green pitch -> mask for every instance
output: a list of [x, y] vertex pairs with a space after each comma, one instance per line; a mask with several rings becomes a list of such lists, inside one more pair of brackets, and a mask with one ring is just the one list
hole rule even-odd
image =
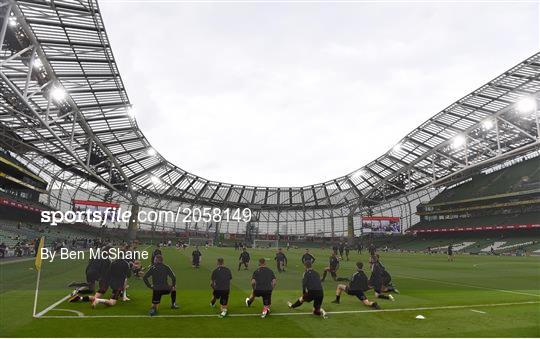
[[[448, 262], [444, 255], [404, 254], [381, 254], [381, 259], [402, 294], [395, 295], [396, 302], [377, 299], [383, 310], [378, 311], [365, 307], [355, 298], [343, 294], [340, 306], [329, 302], [334, 299], [336, 284], [329, 276], [325, 283], [325, 298], [323, 306], [329, 313], [329, 318], [325, 320], [310, 314], [311, 304], [306, 304], [295, 310], [289, 310], [286, 305], [287, 300], [294, 301], [300, 294], [302, 269], [300, 261], [302, 249], [286, 251], [289, 261], [287, 272], [278, 275], [277, 286], [273, 294], [272, 313], [265, 320], [258, 317], [262, 304], [259, 297], [249, 309], [243, 304], [250, 291], [250, 278], [257, 259], [263, 257], [270, 259], [270, 268], [275, 269], [274, 250], [250, 250], [252, 260], [249, 271], [236, 272], [239, 252], [229, 248], [211, 248], [203, 251], [202, 267], [196, 270], [190, 266], [190, 250], [164, 249], [165, 263], [172, 267], [178, 279], [178, 310], [169, 309], [169, 296], [163, 296], [159, 317], [149, 318], [147, 314], [150, 304], [151, 292], [140, 279], [130, 278], [129, 302], [120, 302], [114, 307], [99, 306], [93, 310], [88, 303], [60, 303], [38, 319], [32, 317], [36, 277], [32, 261], [0, 264], [0, 335], [19, 337], [365, 337], [540, 337], [540, 261], [538, 257], [498, 257], [458, 255], [455, 262]], [[37, 311], [44, 311], [71, 292], [66, 286], [70, 281], [83, 281], [86, 261], [57, 261], [43, 264]], [[222, 256], [233, 272], [233, 285], [229, 306], [230, 317], [218, 319], [219, 306], [214, 309], [209, 306], [210, 296], [209, 277], [218, 256]], [[361, 255], [351, 252], [350, 261], [343, 261], [337, 276], [350, 276], [356, 260], [369, 261], [366, 252]], [[321, 273], [328, 260], [329, 251], [312, 250], [316, 258], [315, 269]], [[374, 300], [373, 291], [368, 291], [368, 298]], [[418, 315], [424, 315], [424, 320], [414, 319]]]

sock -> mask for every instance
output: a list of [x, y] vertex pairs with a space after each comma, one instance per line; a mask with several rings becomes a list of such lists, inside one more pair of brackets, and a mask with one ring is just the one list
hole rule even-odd
[[377, 298], [385, 299], [389, 299], [389, 297], [387, 295], [381, 294], [377, 296], [379, 297]]
[[302, 303], [299, 299], [290, 307], [295, 308], [300, 306], [304, 303], [303, 302]]
[[211, 301], [211, 305], [215, 305], [216, 299], [213, 298]]
[[171, 301], [173, 305], [176, 304], [176, 291], [171, 291]]
[[375, 302], [373, 302], [371, 306], [371, 307], [376, 308], [378, 307], [378, 304]]
[[90, 300], [89, 296], [85, 296], [80, 299], [84, 302], [86, 302], [90, 301]]
[[253, 301], [254, 300], [250, 298], [248, 301], [248, 305], [251, 305]]
[[267, 305], [269, 306], [265, 305], [262, 310], [262, 312], [266, 312], [264, 311], [268, 312], [270, 309], [269, 305]]
[[321, 316], [320, 315], [322, 314], [320, 310], [321, 309], [314, 309], [313, 314]]
[[338, 303], [340, 300], [340, 295], [336, 295], [336, 299], [335, 299]]
[[104, 304], [107, 303], [108, 300], [106, 299], [97, 298], [96, 297], [95, 302], [99, 304], [100, 303]]

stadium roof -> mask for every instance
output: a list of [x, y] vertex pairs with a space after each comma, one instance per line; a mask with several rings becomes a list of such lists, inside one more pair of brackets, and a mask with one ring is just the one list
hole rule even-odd
[[525, 60], [471, 93], [451, 104], [402, 138], [401, 144], [353, 172], [325, 182], [301, 187], [259, 187], [213, 181], [188, 172], [156, 153], [130, 113], [132, 103], [127, 94], [108, 39], [97, 0], [0, 0], [1, 30], [0, 39], [3, 43], [0, 63], [0, 112], [1, 146], [32, 155], [36, 167], [46, 171], [53, 181], [72, 175], [122, 195], [131, 201], [172, 201], [211, 206], [244, 206], [262, 210], [295, 210], [348, 208], [353, 212], [357, 206], [374, 206], [432, 186], [447, 184], [478, 168], [502, 159], [533, 151], [538, 148], [540, 131], [538, 124], [537, 108], [519, 114], [516, 104], [528, 96], [537, 100], [540, 95], [540, 52]]

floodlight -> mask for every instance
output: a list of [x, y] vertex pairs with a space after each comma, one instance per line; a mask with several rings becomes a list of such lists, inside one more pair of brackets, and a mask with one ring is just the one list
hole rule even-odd
[[133, 107], [128, 107], [127, 112], [128, 116], [133, 119], [135, 117], [135, 113]]
[[458, 135], [453, 139], [452, 143], [452, 147], [457, 149], [464, 145], [466, 141], [466, 139], [464, 135]]
[[34, 62], [33, 60], [33, 67], [36, 68], [41, 68], [43, 65], [42, 61], [38, 58], [35, 58]]
[[364, 169], [360, 169], [353, 174], [353, 178], [358, 178], [365, 174], [365, 170]]
[[55, 101], [60, 101], [64, 99], [66, 95], [66, 91], [62, 88], [60, 87], [56, 87], [52, 89], [50, 94]]
[[493, 128], [494, 127], [494, 123], [492, 119], [487, 119], [482, 122], [482, 126], [484, 130], [489, 130]]
[[534, 98], [530, 97], [525, 97], [520, 100], [516, 105], [516, 109], [518, 113], [522, 113], [523, 114], [532, 112], [536, 110], [537, 106], [536, 100]]
[[151, 179], [151, 182], [155, 185], [157, 185], [161, 183], [161, 180], [156, 176], [151, 176], [150, 181]]
[[17, 19], [14, 17], [10, 17], [9, 20], [9, 24], [11, 27], [15, 27], [17, 24]]
[[154, 156], [158, 153], [151, 147], [147, 150], [147, 154], [150, 156]]

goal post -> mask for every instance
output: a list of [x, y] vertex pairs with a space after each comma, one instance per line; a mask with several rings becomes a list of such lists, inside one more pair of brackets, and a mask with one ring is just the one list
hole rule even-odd
[[253, 248], [278, 248], [279, 246], [279, 242], [276, 238], [276, 240], [267, 240], [255, 239], [253, 243]]
[[188, 238], [188, 245], [191, 246], [206, 246], [207, 243], [209, 247], [214, 245], [214, 243], [213, 239], [209, 238]]

